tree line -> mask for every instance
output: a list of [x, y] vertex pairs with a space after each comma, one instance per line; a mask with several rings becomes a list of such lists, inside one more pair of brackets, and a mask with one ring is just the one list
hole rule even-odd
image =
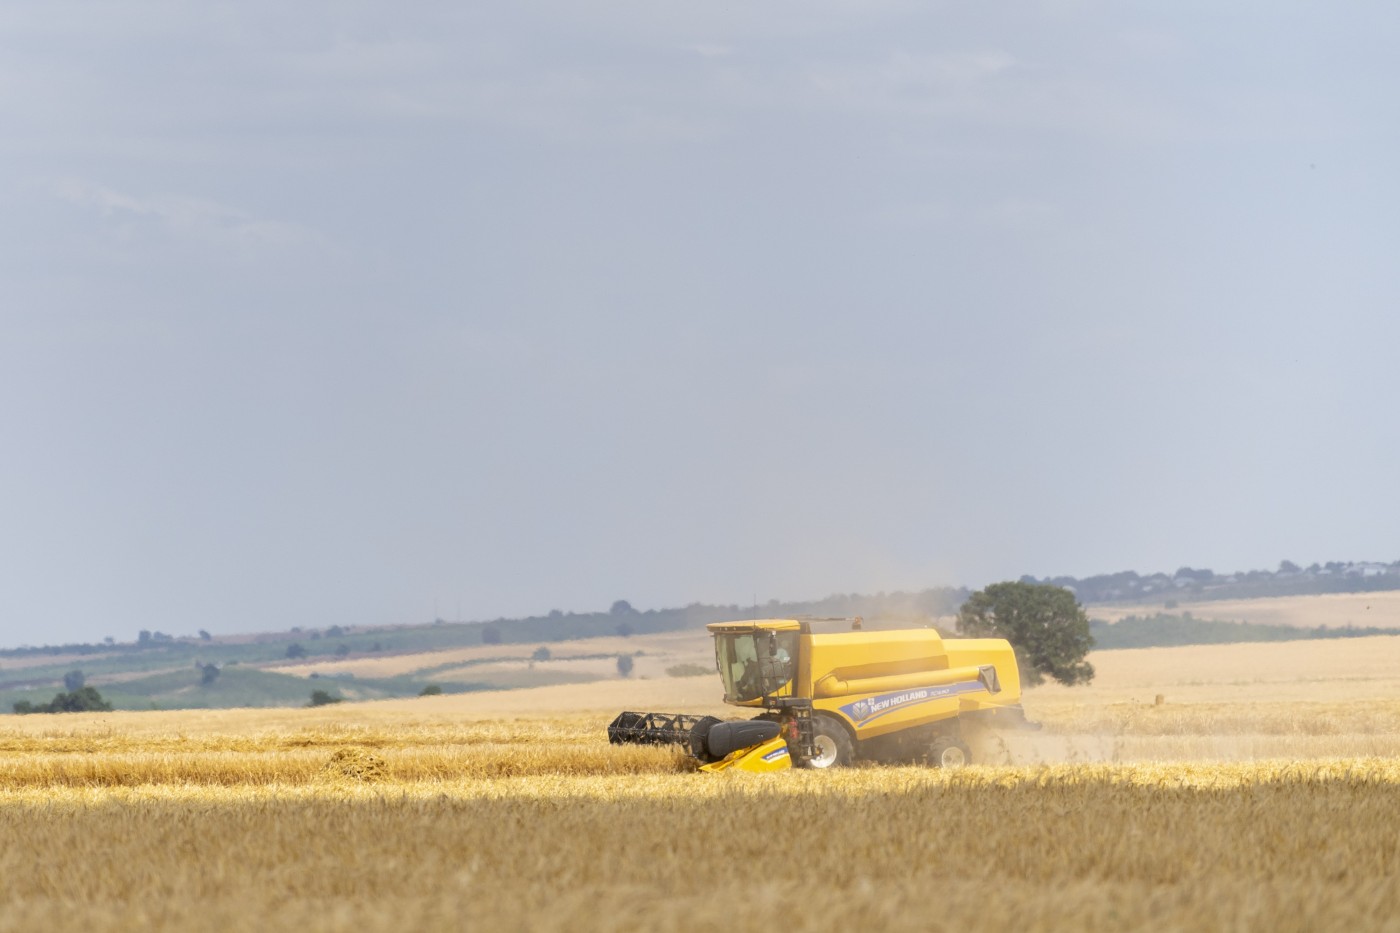
[[1159, 572], [1144, 575], [1129, 571], [1078, 578], [1067, 576], [1039, 578], [1029, 575], [1020, 578], [1022, 582], [1048, 584], [1069, 589], [1083, 603], [1141, 602], [1148, 601], [1193, 601], [1394, 590], [1400, 589], [1400, 563], [1334, 561], [1303, 566], [1284, 559], [1275, 570], [1252, 570], [1218, 574], [1209, 569], [1184, 566], [1169, 574]]

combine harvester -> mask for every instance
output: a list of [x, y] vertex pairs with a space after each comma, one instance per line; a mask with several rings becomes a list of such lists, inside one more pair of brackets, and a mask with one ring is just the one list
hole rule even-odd
[[[709, 624], [727, 704], [764, 710], [752, 720], [724, 722], [715, 717], [683, 714], [623, 712], [607, 728], [612, 744], [682, 744], [709, 772], [732, 768], [764, 772], [796, 767], [831, 768], [862, 759], [881, 761], [926, 761], [938, 767], [957, 768], [971, 761], [962, 733], [962, 721], [972, 718], [1024, 728], [1018, 665], [1011, 645], [1004, 639], [943, 639], [936, 630], [923, 628], [868, 632], [859, 619], [772, 619]], [[813, 632], [813, 623], [849, 622], [847, 631]]]

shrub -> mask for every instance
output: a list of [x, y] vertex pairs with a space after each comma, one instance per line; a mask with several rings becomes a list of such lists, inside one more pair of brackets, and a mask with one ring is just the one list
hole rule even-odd
[[419, 696], [428, 696], [441, 695], [443, 692], [443, 688], [437, 684], [428, 684], [421, 689]]
[[18, 714], [98, 711], [112, 711], [112, 705], [104, 700], [96, 689], [90, 686], [85, 686], [75, 691], [57, 694], [50, 703], [37, 705], [32, 704], [28, 701], [19, 701], [14, 704], [14, 711]]
[[666, 673], [672, 677], [681, 677], [704, 676], [716, 673], [714, 669], [703, 665], [688, 663], [683, 663], [667, 668]]
[[343, 702], [343, 698], [335, 696], [324, 690], [315, 690], [311, 694], [309, 706], [314, 707], [333, 704]]

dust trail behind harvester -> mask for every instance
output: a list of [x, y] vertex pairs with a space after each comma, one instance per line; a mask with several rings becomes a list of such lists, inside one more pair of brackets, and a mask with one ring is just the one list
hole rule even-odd
[[1178, 717], [1171, 731], [1154, 731], [1123, 722], [1117, 729], [1084, 730], [1050, 724], [1040, 731], [969, 729], [965, 734], [976, 764], [1014, 766], [1087, 763], [1243, 762], [1271, 760], [1315, 760], [1343, 756], [1400, 758], [1400, 701], [1391, 701], [1383, 707], [1340, 724], [1311, 717], [1271, 718], [1267, 709], [1241, 722], [1222, 722], [1216, 709], [1202, 708]]
[[972, 761], [978, 764], [1022, 766], [1040, 764], [1085, 763], [1111, 762], [1121, 760], [1117, 737], [1111, 735], [1083, 733], [1077, 734], [1025, 729], [1017, 730], [969, 728], [963, 733], [972, 751]]

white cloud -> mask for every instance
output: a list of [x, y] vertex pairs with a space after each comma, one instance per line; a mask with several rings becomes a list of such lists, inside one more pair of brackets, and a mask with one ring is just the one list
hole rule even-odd
[[315, 231], [297, 224], [276, 219], [255, 217], [247, 212], [209, 199], [167, 195], [140, 197], [82, 180], [69, 178], [51, 181], [50, 190], [59, 199], [91, 210], [103, 220], [112, 234], [122, 240], [132, 241], [154, 234], [163, 234], [185, 241], [248, 251], [288, 251], [318, 244], [322, 239]]
[[734, 46], [711, 43], [697, 43], [691, 47], [694, 52], [705, 58], [724, 58], [732, 56], [735, 52]]

